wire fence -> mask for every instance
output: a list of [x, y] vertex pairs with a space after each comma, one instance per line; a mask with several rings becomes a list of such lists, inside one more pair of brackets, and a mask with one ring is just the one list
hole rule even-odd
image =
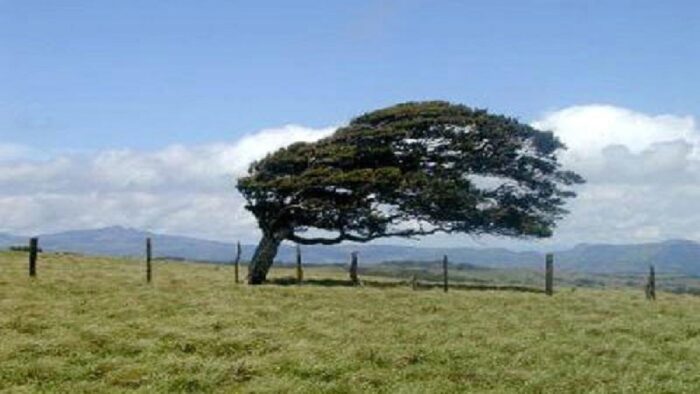
[[[659, 282], [663, 290], [678, 293], [700, 294], [700, 278], [690, 278], [680, 275], [663, 275], [658, 279], [655, 267], [651, 266], [648, 275], [631, 274], [627, 275], [595, 275], [566, 272], [555, 272], [555, 256], [548, 253], [540, 269], [524, 268], [488, 268], [461, 262], [452, 263], [447, 255], [433, 261], [406, 261], [361, 265], [357, 253], [351, 254], [347, 263], [331, 264], [314, 264], [304, 265], [301, 248], [296, 247], [296, 262], [274, 265], [268, 283], [283, 285], [297, 284], [335, 286], [409, 287], [414, 290], [441, 289], [446, 292], [450, 290], [501, 290], [537, 293], [552, 295], [556, 288], [574, 289], [579, 287], [602, 288], [632, 287], [642, 288], [647, 298], [651, 300], [656, 299], [656, 290]], [[54, 252], [50, 255], [60, 257], [62, 264], [52, 264], [50, 259], [44, 261], [38, 239], [32, 237], [26, 247], [12, 247], [13, 251], [26, 253], [28, 257], [28, 276], [49, 275], [56, 273], [79, 273], [83, 276], [96, 275], [135, 278], [139, 277], [149, 284], [157, 276], [162, 262], [192, 261], [184, 259], [159, 255], [150, 238], [143, 241], [140, 251], [135, 250], [131, 256], [115, 257], [94, 256], [87, 260], [83, 254], [66, 252]], [[248, 267], [241, 258], [241, 247], [238, 243], [230, 262], [215, 264], [216, 269], [227, 270], [226, 274], [234, 283], [244, 283], [247, 276]], [[105, 271], [103, 261], [118, 260], [123, 263], [118, 270], [111, 272]], [[313, 267], [313, 275], [304, 274], [306, 267]]]

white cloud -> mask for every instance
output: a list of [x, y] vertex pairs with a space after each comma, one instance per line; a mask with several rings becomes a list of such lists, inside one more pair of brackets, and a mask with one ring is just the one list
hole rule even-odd
[[[311, 129], [295, 125], [249, 134], [235, 142], [192, 146], [176, 145], [154, 151], [110, 150], [87, 154], [67, 154], [33, 160], [41, 155], [29, 148], [0, 144], [0, 232], [26, 234], [115, 225], [122, 225], [168, 233], [189, 235], [213, 239], [255, 242], [258, 237], [255, 221], [243, 208], [244, 202], [235, 189], [235, 178], [245, 173], [250, 162], [294, 141], [312, 141], [332, 133], [335, 128]], [[611, 106], [591, 105], [571, 107], [547, 114], [532, 124], [537, 127], [554, 131], [570, 148], [561, 157], [566, 166], [582, 174], [589, 182], [579, 188], [579, 197], [570, 203], [571, 214], [561, 223], [552, 240], [526, 243], [488, 238], [467, 241], [463, 238], [446, 236], [431, 237], [422, 244], [532, 247], [537, 244], [541, 248], [587, 242], [638, 242], [675, 238], [700, 239], [700, 131], [693, 116], [649, 115]]]
[[583, 106], [575, 106], [547, 114], [541, 119], [532, 123], [534, 127], [546, 130], [553, 130], [569, 148], [572, 157], [586, 159], [600, 155], [605, 148], [614, 145], [621, 145], [627, 147], [632, 153], [639, 153], [657, 143], [679, 140], [692, 141], [697, 146], [699, 136], [697, 126], [693, 117], [687, 116], [661, 115], [649, 115], [622, 108], [606, 105], [587, 105]]
[[584, 176], [589, 182], [580, 188], [579, 197], [570, 204], [571, 215], [564, 220], [557, 232], [556, 241], [565, 243], [588, 242], [638, 242], [677, 238], [700, 240], [697, 229], [700, 222], [699, 198], [700, 194], [700, 131], [693, 116], [649, 115], [611, 106], [591, 105], [573, 107], [554, 112], [533, 123], [535, 127], [554, 131], [570, 149], [562, 155], [563, 164]]
[[21, 145], [0, 143], [0, 162], [5, 161], [24, 159], [28, 157], [33, 153], [31, 149]]
[[289, 125], [275, 129], [268, 129], [245, 136], [236, 142], [194, 146], [171, 146], [156, 151], [110, 150], [87, 154], [66, 154], [38, 161], [13, 152], [30, 152], [28, 148], [17, 147], [0, 162], [0, 232], [27, 234], [116, 225], [223, 240], [241, 239], [252, 242], [258, 237], [254, 220], [244, 209], [242, 198], [235, 189], [235, 179], [246, 172], [250, 162], [295, 141], [312, 141], [331, 134], [335, 128], [312, 129], [294, 125]]

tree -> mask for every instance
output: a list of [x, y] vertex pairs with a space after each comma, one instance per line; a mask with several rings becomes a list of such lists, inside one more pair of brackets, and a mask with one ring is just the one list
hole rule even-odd
[[490, 114], [486, 111], [440, 101], [404, 103], [359, 116], [330, 136], [313, 143], [295, 143], [251, 164], [248, 175], [239, 179], [237, 187], [247, 201], [246, 207], [256, 218], [262, 233], [262, 238], [252, 258], [249, 284], [262, 284], [283, 239], [306, 245], [315, 244], [330, 245], [346, 241], [365, 242], [383, 237], [412, 237], [440, 233], [490, 234], [517, 237], [550, 237], [557, 221], [568, 212], [563, 208], [567, 199], [576, 196], [570, 186], [584, 181], [579, 175], [562, 169], [555, 154], [565, 146], [550, 132], [539, 131], [512, 118]]

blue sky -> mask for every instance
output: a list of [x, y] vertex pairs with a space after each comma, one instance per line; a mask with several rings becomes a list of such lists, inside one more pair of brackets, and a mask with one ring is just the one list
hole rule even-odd
[[64, 1], [3, 0], [0, 4], [0, 132], [3, 142], [29, 145], [52, 150], [91, 150], [118, 147], [149, 149], [174, 144], [233, 140], [245, 133], [290, 123], [316, 127], [339, 124], [364, 111], [407, 100], [444, 99], [487, 108], [529, 121], [549, 111], [584, 103], [607, 103], [649, 113], [698, 114], [700, 55], [700, 3], [692, 1], [302, 1]]
[[147, 1], [0, 0], [0, 233], [31, 234], [116, 225], [228, 241], [257, 242], [260, 233], [234, 186], [235, 178], [244, 174], [250, 162], [294, 141], [318, 139], [360, 113], [407, 100], [444, 99], [515, 116], [539, 128], [551, 130], [571, 148], [560, 156], [563, 164], [588, 179], [569, 206], [570, 212], [550, 240], [518, 242], [507, 239], [432, 236], [419, 245], [476, 245], [550, 249], [586, 242], [646, 242], [677, 238], [700, 241], [700, 122], [700, 71], [700, 1], [428, 1], [424, 0], [366, 1]]

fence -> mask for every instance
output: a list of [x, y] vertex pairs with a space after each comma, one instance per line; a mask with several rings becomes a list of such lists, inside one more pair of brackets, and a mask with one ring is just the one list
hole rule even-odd
[[[545, 256], [544, 283], [544, 288], [538, 288], [530, 286], [504, 285], [480, 285], [460, 283], [450, 283], [449, 258], [445, 254], [442, 259], [442, 283], [436, 283], [432, 281], [419, 281], [414, 273], [405, 284], [415, 290], [442, 287], [443, 291], [447, 292], [451, 289], [476, 290], [508, 290], [541, 293], [551, 296], [554, 294], [554, 254], [550, 253]], [[38, 238], [31, 238], [27, 249], [29, 258], [28, 260], [29, 276], [33, 278], [37, 276], [38, 266], [38, 256], [40, 251]], [[359, 286], [368, 283], [360, 280], [359, 258], [357, 252], [352, 252], [350, 256], [349, 275], [348, 285]], [[145, 241], [145, 278], [147, 283], [151, 283], [154, 275], [153, 264], [153, 241], [148, 237]], [[653, 264], [649, 271], [644, 288], [646, 298], [652, 301], [656, 299], [656, 278]], [[297, 244], [296, 251], [296, 261], [295, 268], [296, 274], [295, 283], [301, 285], [304, 281], [303, 261], [301, 249]], [[234, 283], [240, 283], [239, 275], [241, 256], [241, 246], [239, 241], [236, 245], [236, 254], [233, 260], [234, 272]], [[278, 281], [279, 284], [285, 281]]]

